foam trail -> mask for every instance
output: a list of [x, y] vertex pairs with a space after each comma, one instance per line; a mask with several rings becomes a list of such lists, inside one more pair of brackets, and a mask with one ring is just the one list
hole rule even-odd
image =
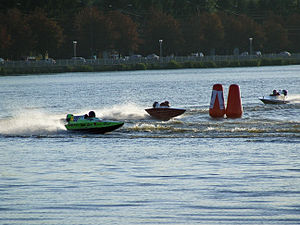
[[292, 95], [288, 95], [287, 101], [288, 100], [292, 103], [300, 103], [300, 94], [294, 94]]
[[62, 115], [52, 115], [48, 113], [36, 110], [26, 109], [21, 112], [15, 112], [15, 115], [0, 120], [0, 134], [5, 135], [44, 135], [55, 134], [60, 131], [65, 130], [63, 123], [61, 121]]
[[109, 107], [105, 107], [96, 111], [96, 116], [97, 116], [103, 119], [107, 119], [124, 120], [137, 120], [146, 118], [149, 115], [145, 112], [144, 108], [134, 103], [123, 103], [125, 104], [118, 105], [114, 105]]

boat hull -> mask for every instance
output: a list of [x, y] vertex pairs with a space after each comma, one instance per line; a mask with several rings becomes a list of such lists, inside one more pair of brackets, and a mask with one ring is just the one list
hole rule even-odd
[[261, 101], [265, 104], [285, 104], [289, 103], [289, 101], [278, 99], [272, 99], [264, 98], [260, 98]]
[[178, 116], [183, 114], [186, 110], [185, 109], [169, 108], [149, 108], [144, 110], [151, 116], [156, 119], [157, 119], [165, 121], [170, 120], [170, 119]]
[[65, 125], [66, 129], [69, 131], [80, 132], [85, 133], [102, 134], [113, 131], [123, 126], [124, 124], [124, 122], [105, 121], [101, 122], [97, 122], [89, 123], [90, 122], [84, 123], [69, 123]]

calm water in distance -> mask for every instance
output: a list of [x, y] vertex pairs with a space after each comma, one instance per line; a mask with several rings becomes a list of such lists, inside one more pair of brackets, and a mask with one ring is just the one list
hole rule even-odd
[[[300, 224], [300, 66], [285, 66], [279, 67], [228, 68], [220, 69], [200, 69], [56, 74], [0, 77], [0, 224], [188, 224]], [[212, 87], [215, 83], [223, 83], [225, 102], [230, 84], [240, 85], [244, 113], [241, 119], [211, 119], [208, 112]], [[116, 131], [102, 135], [74, 134], [64, 129], [64, 119], [67, 113], [84, 114], [94, 109], [97, 116], [104, 119], [125, 121], [125, 125]], [[187, 110], [183, 115], [166, 122], [154, 120], [143, 110], [152, 106], [152, 102], [168, 100], [173, 107], [183, 108]], [[274, 89], [287, 89], [290, 103], [285, 105], [264, 105], [258, 98], [269, 94]]]

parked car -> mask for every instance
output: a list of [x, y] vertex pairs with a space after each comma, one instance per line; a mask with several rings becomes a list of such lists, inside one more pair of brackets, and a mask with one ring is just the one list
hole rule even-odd
[[0, 58], [0, 64], [4, 64], [5, 62], [6, 61], [2, 58]]
[[256, 56], [261, 57], [262, 55], [261, 51], [256, 51], [255, 54]]
[[48, 58], [44, 60], [46, 61], [45, 62], [48, 64], [56, 64], [56, 61], [52, 58]]
[[82, 57], [72, 57], [72, 61], [76, 62], [85, 63], [86, 63], [86, 59]]
[[120, 58], [120, 55], [118, 54], [111, 54], [110, 58], [111, 56], [111, 58], [116, 60]]
[[290, 57], [291, 55], [292, 54], [286, 51], [282, 51], [284, 52], [280, 52], [279, 55], [285, 57]]
[[149, 60], [159, 60], [159, 56], [155, 54], [151, 54], [147, 56], [146, 59]]
[[196, 53], [192, 53], [191, 56], [198, 57], [204, 57], [204, 54], [202, 52], [198, 52]]
[[138, 55], [131, 55], [130, 58], [131, 60], [138, 59], [142, 58], [142, 56], [137, 54]]
[[30, 62], [35, 61], [36, 61], [36, 57], [32, 56], [28, 56], [30, 57], [26, 57], [26, 61]]
[[241, 53], [241, 56], [248, 56], [249, 55], [248, 52], [245, 52]]

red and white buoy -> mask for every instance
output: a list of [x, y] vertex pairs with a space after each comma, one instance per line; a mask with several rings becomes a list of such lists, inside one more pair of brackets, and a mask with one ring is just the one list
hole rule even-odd
[[223, 90], [223, 86], [220, 84], [214, 84], [213, 87], [210, 104], [209, 111], [209, 115], [214, 118], [224, 117], [225, 112], [224, 99]]
[[227, 118], [239, 118], [242, 116], [243, 112], [242, 104], [241, 100], [240, 89], [238, 85], [236, 84], [232, 84], [231, 86], [230, 84], [229, 91], [227, 101], [226, 114]]

